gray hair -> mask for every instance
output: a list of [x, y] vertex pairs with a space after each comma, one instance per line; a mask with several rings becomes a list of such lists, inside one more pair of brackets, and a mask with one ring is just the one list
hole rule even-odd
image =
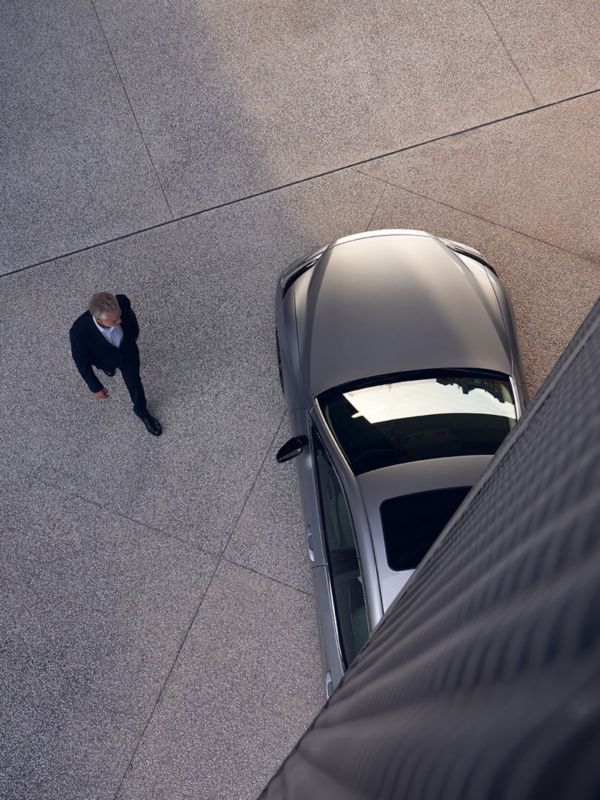
[[103, 292], [93, 294], [88, 307], [90, 312], [95, 318], [100, 319], [111, 313], [120, 313], [120, 306], [114, 294]]

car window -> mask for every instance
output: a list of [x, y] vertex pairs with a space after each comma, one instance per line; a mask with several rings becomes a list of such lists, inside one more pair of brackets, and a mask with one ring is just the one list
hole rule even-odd
[[453, 456], [493, 454], [516, 422], [516, 406], [508, 379], [492, 374], [478, 372], [446, 371], [408, 379], [399, 375], [376, 384], [351, 386], [329, 391], [319, 397], [319, 402], [326, 420], [356, 475], [398, 463]]
[[411, 494], [388, 499], [381, 504], [380, 510], [388, 565], [393, 570], [398, 571], [415, 569], [439, 535], [469, 491], [470, 487], [454, 487]]
[[346, 666], [350, 664], [368, 637], [368, 623], [359, 557], [355, 541], [354, 528], [345, 493], [334, 468], [318, 435], [313, 430], [313, 437], [322, 524], [328, 557], [333, 597], [342, 652]]

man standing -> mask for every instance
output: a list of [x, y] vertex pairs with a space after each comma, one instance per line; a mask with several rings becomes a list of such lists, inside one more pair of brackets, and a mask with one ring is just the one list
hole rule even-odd
[[158, 437], [163, 432], [159, 421], [148, 412], [144, 390], [140, 376], [140, 358], [136, 340], [139, 334], [139, 326], [129, 300], [125, 294], [114, 295], [104, 292], [93, 294], [88, 310], [77, 319], [70, 329], [70, 339], [72, 355], [78, 370], [91, 391], [100, 399], [108, 399], [108, 392], [98, 379], [92, 367], [98, 367], [109, 376], [114, 376], [117, 368], [121, 370], [122, 375], [132, 400], [134, 413], [141, 418], [149, 432]]

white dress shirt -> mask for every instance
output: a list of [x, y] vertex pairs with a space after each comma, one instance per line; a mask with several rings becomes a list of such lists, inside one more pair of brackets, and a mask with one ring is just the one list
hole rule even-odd
[[97, 321], [95, 317], [92, 317], [97, 328], [108, 342], [117, 348], [120, 346], [123, 338], [123, 331], [121, 325], [117, 325], [110, 327], [101, 326]]

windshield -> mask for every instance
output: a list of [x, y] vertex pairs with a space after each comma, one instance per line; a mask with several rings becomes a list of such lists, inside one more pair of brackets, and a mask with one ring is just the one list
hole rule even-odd
[[442, 372], [415, 379], [404, 379], [400, 376], [376, 385], [349, 387], [328, 391], [318, 398], [325, 418], [355, 475], [399, 463], [452, 456], [493, 454], [516, 422], [515, 402], [508, 379], [485, 373]]

